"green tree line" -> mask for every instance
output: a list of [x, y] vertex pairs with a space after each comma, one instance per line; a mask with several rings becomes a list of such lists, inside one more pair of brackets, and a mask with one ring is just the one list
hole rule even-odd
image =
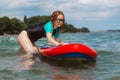
[[[7, 34], [19, 34], [22, 30], [31, 26], [33, 26], [37, 24], [44, 23], [50, 20], [50, 16], [34, 16], [27, 18], [26, 14], [24, 17], [24, 20], [22, 21], [16, 18], [11, 18], [10, 20], [10, 18], [6, 16], [2, 17], [0, 17], [0, 35]], [[88, 28], [84, 27], [83, 27], [79, 29], [75, 28], [72, 24], [68, 24], [65, 22], [63, 26], [65, 26], [61, 28], [61, 32], [66, 33], [67, 32], [71, 32], [69, 33], [73, 32], [71, 33], [80, 32], [90, 32]]]

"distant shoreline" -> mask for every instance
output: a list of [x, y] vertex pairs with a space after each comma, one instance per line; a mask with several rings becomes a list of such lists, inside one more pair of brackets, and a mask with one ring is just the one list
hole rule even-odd
[[19, 35], [17, 34], [13, 34], [3, 33], [5, 34], [0, 34], [0, 36], [6, 36], [15, 35]]
[[101, 32], [120, 32], [120, 30], [100, 30], [102, 31], [98, 31]]
[[[120, 30], [97, 30], [95, 31], [90, 31], [93, 32], [120, 32]], [[13, 35], [17, 35], [19, 34], [14, 34], [2, 33], [4, 34], [0, 34], [0, 36], [6, 36]], [[66, 33], [91, 33], [89, 32], [63, 32]]]
[[106, 30], [109, 32], [120, 32], [120, 30]]

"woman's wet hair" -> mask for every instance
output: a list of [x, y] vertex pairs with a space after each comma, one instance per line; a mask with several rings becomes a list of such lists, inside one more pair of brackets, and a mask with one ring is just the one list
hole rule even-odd
[[58, 15], [63, 15], [64, 19], [65, 18], [63, 12], [58, 10], [56, 11], [54, 11], [51, 16], [51, 21], [55, 20], [56, 18], [57, 20]]

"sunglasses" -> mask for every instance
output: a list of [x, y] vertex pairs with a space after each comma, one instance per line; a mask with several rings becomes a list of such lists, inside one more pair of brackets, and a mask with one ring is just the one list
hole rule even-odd
[[61, 23], [61, 22], [64, 23], [66, 21], [63, 19], [54, 19], [56, 22]]

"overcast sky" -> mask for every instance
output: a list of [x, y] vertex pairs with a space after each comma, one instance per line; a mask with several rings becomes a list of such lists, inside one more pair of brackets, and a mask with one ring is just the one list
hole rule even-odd
[[19, 19], [23, 20], [24, 16], [27, 15], [27, 17], [35, 16], [40, 15], [51, 15], [53, 11], [58, 10], [60, 10], [64, 12], [66, 18], [66, 22], [69, 24], [71, 24], [78, 28], [85, 27], [89, 28], [91, 30], [101, 30], [116, 29], [120, 29], [120, 0], [0, 0], [0, 17], [7, 16], [11, 18], [15, 17]]

